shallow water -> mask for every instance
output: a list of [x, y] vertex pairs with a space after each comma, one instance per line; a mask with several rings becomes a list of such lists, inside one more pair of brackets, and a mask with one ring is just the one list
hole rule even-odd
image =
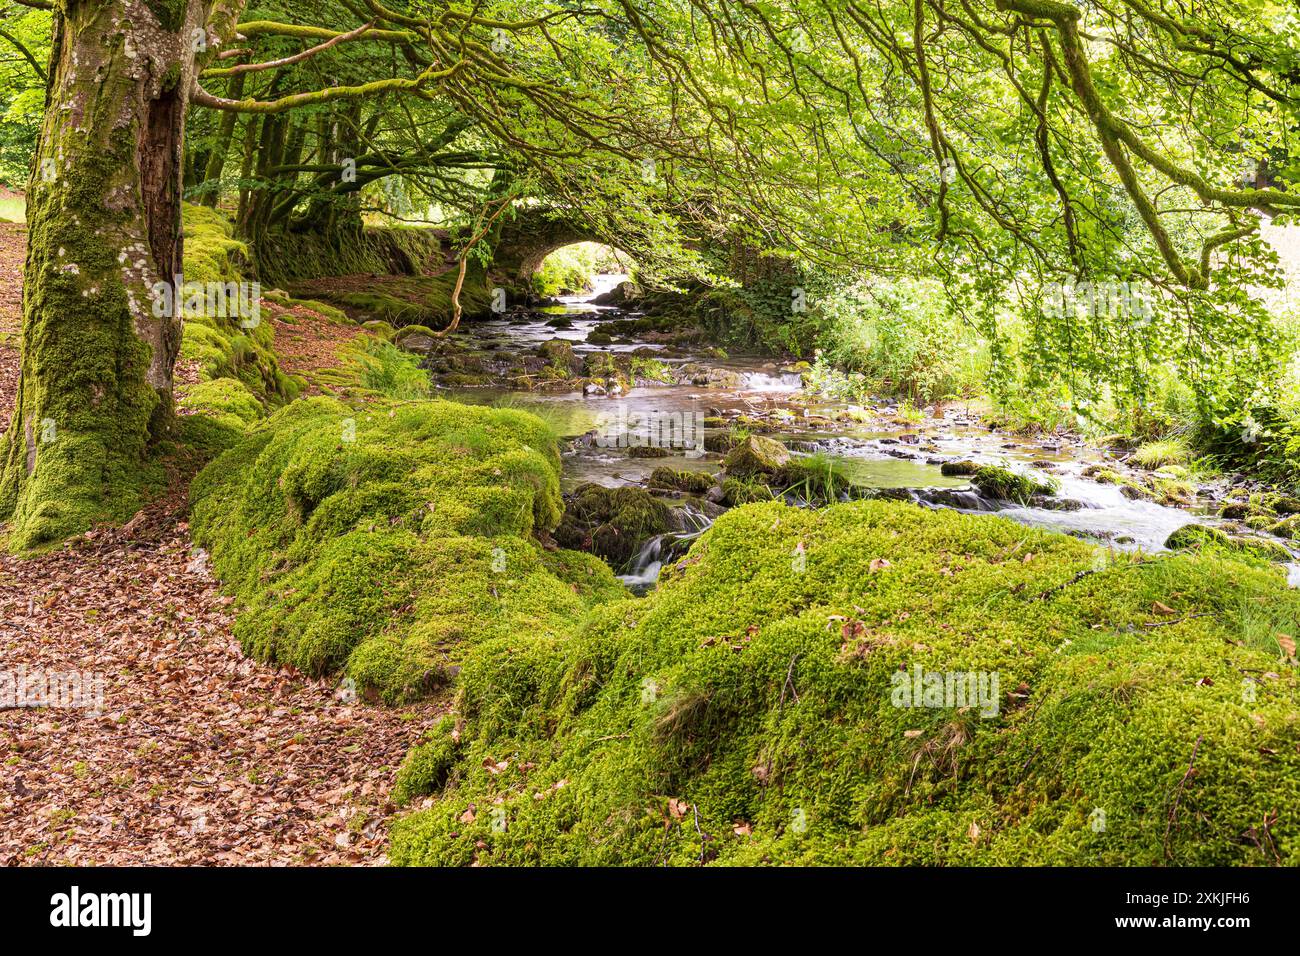
[[[706, 352], [638, 341], [593, 346], [585, 340], [599, 322], [616, 317], [636, 317], [635, 313], [593, 306], [580, 297], [568, 297], [565, 307], [471, 325], [466, 331], [478, 348], [530, 351], [553, 337], [569, 341], [578, 355], [594, 351], [641, 352], [673, 366], [696, 363], [738, 374], [734, 388], [652, 384], [615, 395], [460, 388], [451, 395], [464, 402], [518, 405], [540, 414], [574, 442], [564, 455], [563, 486], [567, 491], [587, 481], [613, 486], [643, 482], [657, 466], [716, 474], [721, 456], [701, 451], [703, 419], [738, 412], [776, 422], [775, 430], [763, 433], [787, 444], [796, 454], [815, 453], [838, 462], [846, 476], [866, 489], [908, 489], [919, 503], [999, 515], [1029, 525], [1073, 534], [1123, 549], [1159, 550], [1170, 533], [1193, 520], [1214, 523], [1205, 514], [1127, 498], [1117, 486], [1098, 483], [1080, 476], [1085, 466], [1106, 460], [1101, 451], [1057, 439], [1028, 440], [992, 431], [960, 403], [947, 407], [942, 418], [902, 422], [890, 401], [866, 407], [816, 399], [803, 390], [801, 376], [765, 358], [734, 353], [723, 359], [709, 358]], [[1028, 469], [1031, 462], [1047, 463], [1062, 487], [1056, 497], [1077, 500], [1083, 506], [1075, 512], [1026, 507], [985, 499], [976, 493], [944, 495], [940, 503], [928, 499], [930, 491], [969, 489], [968, 479], [941, 475], [939, 462], [958, 458]], [[622, 576], [638, 592], [651, 587], [663, 562], [679, 555], [709, 522], [700, 514], [698, 529], [645, 542]], [[647, 423], [649, 432], [686, 428], [687, 442], [649, 442], [670, 446], [668, 457], [636, 457], [630, 446], [640, 443], [635, 436]], [[572, 321], [572, 327], [558, 329], [545, 325], [559, 314]], [[861, 424], [827, 421], [848, 412], [865, 421]], [[597, 288], [601, 292], [617, 283], [606, 281]], [[1300, 582], [1299, 563], [1292, 574]]]

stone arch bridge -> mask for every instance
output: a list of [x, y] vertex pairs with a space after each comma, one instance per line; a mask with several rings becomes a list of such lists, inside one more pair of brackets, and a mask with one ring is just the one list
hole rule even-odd
[[587, 223], [577, 221], [551, 208], [535, 206], [520, 208], [513, 216], [500, 225], [495, 245], [491, 269], [507, 286], [527, 287], [547, 256], [566, 245], [588, 241], [624, 248], [635, 243], [627, 240], [616, 241], [610, 235]]

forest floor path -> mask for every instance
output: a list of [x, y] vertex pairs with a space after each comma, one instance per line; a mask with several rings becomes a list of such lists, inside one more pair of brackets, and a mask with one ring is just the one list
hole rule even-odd
[[[390, 790], [398, 763], [440, 713], [434, 704], [396, 709], [372, 706], [328, 683], [245, 659], [232, 632], [233, 610], [188, 536], [188, 472], [178, 467], [168, 494], [152, 502], [122, 528], [98, 528], [45, 555], [27, 559], [0, 555], [0, 864], [384, 864], [386, 856]], [[8, 425], [17, 379], [24, 228], [0, 224], [0, 337], [11, 342], [0, 346], [0, 428]], [[69, 682], [80, 674], [84, 698], [103, 686], [99, 708], [13, 707], [5, 699], [6, 681], [27, 680], [34, 696], [50, 680]], [[300, 315], [291, 324], [275, 320], [278, 340], [284, 327], [287, 364], [328, 362], [330, 343], [344, 335]]]

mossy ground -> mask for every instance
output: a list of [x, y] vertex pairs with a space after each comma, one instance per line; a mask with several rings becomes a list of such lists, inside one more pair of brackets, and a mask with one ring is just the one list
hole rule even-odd
[[[324, 300], [344, 310], [358, 322], [383, 322], [396, 329], [417, 324], [433, 329], [443, 329], [452, 317], [451, 295], [457, 278], [453, 270], [433, 275], [391, 275], [365, 278], [360, 287], [354, 288], [351, 282], [324, 279], [297, 285], [311, 297]], [[471, 318], [491, 313], [487, 280], [480, 266], [469, 270], [460, 297], [463, 314]]]
[[247, 652], [264, 661], [288, 664], [315, 676], [343, 670], [363, 689], [393, 702], [430, 693], [449, 680], [468, 646], [517, 632], [559, 638], [588, 604], [625, 593], [607, 567], [588, 555], [548, 555], [532, 537], [534, 530], [551, 530], [560, 519], [559, 460], [554, 436], [540, 420], [523, 412], [432, 401], [401, 404], [376, 401], [354, 408], [324, 397], [296, 401], [256, 427], [198, 476], [191, 489], [195, 539], [211, 551], [216, 572], [239, 598], [241, 612], [235, 631]]
[[[516, 631], [472, 646], [460, 675], [459, 732], [450, 724], [409, 758], [401, 783], [407, 798], [433, 790], [435, 802], [395, 825], [391, 857], [400, 864], [764, 864], [1300, 864], [1300, 837], [1292, 808], [1300, 797], [1300, 738], [1296, 676], [1283, 639], [1300, 628], [1300, 597], [1286, 588], [1281, 574], [1216, 554], [1114, 559], [1076, 540], [1004, 521], [886, 502], [857, 502], [815, 511], [770, 502], [728, 512], [667, 574], [654, 596], [599, 606], [568, 639]], [[891, 676], [919, 664], [929, 671], [998, 674], [1000, 711], [893, 707]]]

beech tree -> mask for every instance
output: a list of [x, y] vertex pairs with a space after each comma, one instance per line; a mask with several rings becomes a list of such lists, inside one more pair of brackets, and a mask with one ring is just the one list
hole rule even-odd
[[178, 316], [154, 316], [149, 290], [181, 272], [181, 165], [184, 125], [196, 68], [236, 14], [235, 5], [213, 7], [209, 0], [66, 0], [55, 8], [45, 116], [27, 190], [28, 246], [23, 301], [22, 367], [13, 421], [6, 435], [0, 479], [0, 515], [11, 519], [11, 544], [25, 548], [53, 541], [102, 517], [120, 517], [139, 500], [134, 492], [146, 478], [151, 445], [169, 436], [173, 427], [172, 379], [182, 331]]

